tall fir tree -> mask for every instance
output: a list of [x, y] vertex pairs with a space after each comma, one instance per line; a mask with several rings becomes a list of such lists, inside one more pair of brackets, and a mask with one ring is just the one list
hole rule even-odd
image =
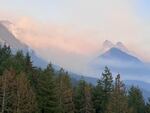
[[73, 95], [75, 95], [74, 99], [75, 103], [75, 108], [76, 112], [74, 113], [95, 113], [95, 109], [93, 107], [92, 97], [91, 88], [89, 85], [90, 84], [87, 84], [84, 80], [80, 80], [78, 85], [75, 90], [75, 94]]
[[33, 89], [31, 88], [29, 80], [28, 80], [26, 75], [24, 73], [20, 73], [20, 75], [18, 75], [16, 79], [17, 79], [16, 82], [17, 82], [16, 85], [17, 89], [16, 96], [16, 104], [15, 104], [17, 109], [16, 110], [15, 112], [18, 113], [35, 113], [37, 109], [37, 104], [35, 94], [33, 91]]
[[7, 71], [6, 70], [2, 76], [1, 75], [0, 88], [0, 97], [1, 108], [0, 106], [1, 113], [35, 113], [36, 111], [36, 102], [34, 93], [31, 88], [29, 83], [25, 75], [24, 74], [16, 75], [15, 71], [11, 69], [12, 70]]
[[43, 71], [45, 72], [42, 72], [38, 79], [37, 96], [38, 102], [39, 112], [42, 113], [60, 113], [58, 106], [59, 106], [58, 102], [58, 98], [57, 93], [56, 84], [54, 79], [54, 75], [53, 68], [51, 64], [49, 64], [45, 70]]
[[26, 67], [25, 61], [25, 57], [23, 53], [23, 51], [19, 51], [14, 55], [13, 60], [11, 65], [11, 69], [12, 68], [17, 71], [15, 72], [18, 74], [22, 72], [25, 72], [25, 65]]
[[112, 93], [113, 87], [113, 79], [112, 74], [107, 66], [106, 68], [105, 66], [105, 69], [103, 73], [102, 74], [102, 75], [101, 79], [99, 79], [95, 88], [93, 91], [93, 92], [94, 97], [93, 95], [94, 108], [96, 109], [96, 113], [104, 113], [106, 111], [109, 100], [110, 94]]
[[132, 110], [132, 113], [143, 113], [144, 112], [145, 104], [143, 96], [141, 91], [138, 87], [132, 86], [129, 90], [128, 94], [129, 92], [128, 101], [129, 105]]
[[31, 58], [28, 52], [27, 51], [25, 58], [25, 72], [28, 73], [32, 72], [33, 66]]
[[110, 98], [107, 108], [107, 109], [105, 113], [131, 113], [131, 110], [128, 106], [128, 100], [125, 88], [125, 86], [121, 80], [120, 79], [120, 74], [118, 74], [115, 80], [115, 84], [113, 89], [113, 93], [112, 91]]
[[68, 73], [66, 72], [62, 69], [60, 69], [59, 74], [57, 80], [58, 95], [59, 99], [59, 103], [60, 113], [74, 113], [74, 109], [73, 94], [73, 90], [71, 82], [71, 78], [70, 80]]
[[103, 90], [101, 84], [98, 83], [93, 89], [92, 92], [92, 98], [95, 110], [96, 113], [103, 113], [104, 109], [103, 106]]
[[84, 91], [85, 95], [85, 113], [95, 113], [95, 109], [94, 108], [92, 99], [92, 95], [91, 90], [92, 92], [92, 87], [88, 84], [87, 84], [84, 89], [85, 93]]
[[[62, 69], [58, 72], [55, 71], [50, 63], [45, 70], [34, 66], [33, 65], [29, 53], [26, 54], [26, 56], [20, 51], [12, 54], [10, 46], [5, 45], [0, 47], [0, 113], [150, 113], [150, 99], [147, 101], [146, 106], [141, 90], [137, 87], [132, 86], [127, 94], [124, 85], [120, 79], [120, 75], [117, 76], [113, 84], [113, 79], [110, 71], [107, 66], [102, 74], [101, 80], [99, 79], [96, 86], [92, 86], [84, 81], [85, 80], [76, 81], [69, 77], [69, 74]], [[74, 86], [73, 88], [72, 83]]]
[[16, 76], [15, 71], [12, 70], [10, 71], [7, 70], [5, 71], [4, 72], [0, 79], [1, 80], [0, 83], [1, 83], [0, 90], [0, 95], [1, 99], [0, 97], [1, 109], [0, 107], [1, 113], [9, 112], [12, 113], [15, 111], [16, 107], [14, 107], [14, 103], [16, 102], [16, 95], [17, 89], [16, 85], [17, 81], [16, 80]]
[[2, 75], [4, 71], [4, 70], [9, 69], [11, 63], [10, 63], [12, 59], [11, 60], [12, 55], [10, 47], [5, 45], [3, 46], [0, 45], [0, 75]]
[[147, 100], [145, 108], [145, 113], [150, 113], [150, 98], [148, 98], [148, 102]]

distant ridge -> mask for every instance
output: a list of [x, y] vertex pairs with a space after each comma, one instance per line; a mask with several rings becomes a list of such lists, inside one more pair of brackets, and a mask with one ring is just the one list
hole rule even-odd
[[9, 46], [10, 46], [11, 49], [13, 53], [17, 52], [18, 51], [23, 51], [24, 55], [25, 54], [28, 52], [30, 55], [32, 59], [34, 65], [39, 67], [43, 67], [42, 68], [47, 66], [48, 63], [37, 55], [34, 51], [35, 50], [33, 50], [24, 43], [23, 43], [15, 37], [13, 33], [9, 30], [8, 30], [7, 26], [8, 28], [10, 23], [11, 25], [12, 23], [8, 21], [0, 21], [0, 45], [4, 46], [3, 45], [5, 44]]
[[118, 42], [115, 44], [114, 44], [110, 41], [109, 40], [105, 40], [102, 45], [102, 47], [101, 54], [102, 54], [111, 49], [112, 48], [116, 48], [121, 50], [122, 51], [131, 55], [134, 55], [131, 51], [130, 52], [122, 42]]
[[115, 74], [119, 73], [123, 75], [123, 79], [132, 79], [136, 80], [149, 81], [150, 83], [150, 79], [149, 75], [150, 71], [150, 66], [149, 64], [144, 62], [137, 57], [131, 54], [130, 50], [128, 50], [126, 46], [121, 42], [116, 42], [118, 43], [114, 44], [111, 42], [107, 40], [105, 42], [104, 40], [103, 47], [104, 51], [103, 52], [101, 51], [99, 55], [90, 62], [90, 67], [97, 73], [101, 72], [105, 66], [108, 66], [112, 71]]

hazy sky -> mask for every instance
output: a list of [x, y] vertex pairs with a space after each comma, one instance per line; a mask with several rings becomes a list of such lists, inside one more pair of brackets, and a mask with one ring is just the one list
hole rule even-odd
[[9, 20], [14, 22], [17, 27], [21, 29], [22, 32], [19, 33], [19, 38], [27, 43], [27, 44], [36, 49], [37, 52], [41, 54], [44, 58], [67, 68], [71, 66], [73, 70], [79, 71], [83, 71], [85, 67], [84, 65], [91, 59], [95, 57], [100, 53], [101, 44], [105, 40], [110, 40], [113, 42], [122, 41], [128, 48], [146, 61], [150, 61], [150, 0], [0, 0], [0, 18]]

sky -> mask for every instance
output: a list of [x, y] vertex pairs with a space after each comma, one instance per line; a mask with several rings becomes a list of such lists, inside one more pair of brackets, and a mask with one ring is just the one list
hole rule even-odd
[[133, 52], [139, 57], [146, 62], [150, 62], [150, 13], [150, 0], [0, 0], [0, 16], [1, 20], [8, 20], [14, 23], [17, 28], [19, 29], [17, 38], [26, 43], [34, 49], [44, 58], [47, 60], [76, 72], [80, 72], [86, 70], [86, 64], [95, 57], [100, 54], [101, 46], [104, 40], [109, 40], [115, 43], [119, 41], [123, 42], [127, 47], [127, 48]]

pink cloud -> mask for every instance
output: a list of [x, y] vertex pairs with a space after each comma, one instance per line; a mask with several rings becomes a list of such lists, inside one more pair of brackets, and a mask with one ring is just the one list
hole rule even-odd
[[90, 37], [89, 36], [89, 32], [87, 31], [82, 31], [84, 32], [77, 31], [68, 26], [62, 26], [51, 24], [43, 24], [36, 21], [31, 21], [33, 20], [26, 17], [24, 17], [15, 23], [19, 30], [18, 34], [17, 34], [21, 41], [25, 42], [34, 48], [42, 48], [40, 49], [47, 48], [55, 48], [60, 49], [66, 52], [73, 52], [79, 54], [88, 54], [94, 50], [96, 48], [95, 41], [91, 41], [94, 40]]

